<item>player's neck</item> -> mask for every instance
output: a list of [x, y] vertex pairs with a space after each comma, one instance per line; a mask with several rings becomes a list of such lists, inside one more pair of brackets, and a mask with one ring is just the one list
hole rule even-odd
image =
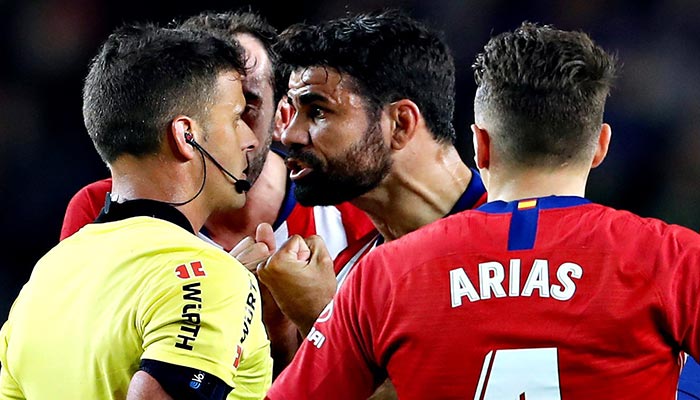
[[[110, 165], [113, 180], [111, 193], [113, 201], [121, 202], [137, 199], [149, 199], [167, 203], [177, 203], [191, 199], [198, 191], [202, 183], [202, 172], [192, 171], [195, 166], [169, 161], [167, 156], [158, 156], [137, 158], [132, 156], [124, 156]], [[176, 207], [191, 223], [195, 232], [200, 229], [212, 211], [204, 197], [200, 195], [184, 205]], [[196, 167], [201, 169], [201, 165]]]
[[544, 197], [553, 195], [560, 196], [575, 196], [584, 197], [588, 171], [581, 168], [566, 168], [526, 169], [520, 168], [509, 171], [499, 172], [495, 171], [487, 172], [482, 175], [488, 191], [488, 201], [504, 201], [508, 202], [522, 199]]
[[287, 170], [281, 157], [270, 151], [260, 175], [247, 195], [246, 205], [240, 209], [214, 212], [206, 222], [205, 227], [210, 238], [227, 250], [231, 249], [247, 236], [254, 236], [258, 224], [266, 222], [272, 225], [278, 216], [286, 191]]
[[472, 176], [471, 170], [464, 164], [453, 146], [435, 144], [422, 153], [407, 153], [403, 157], [396, 157], [392, 171], [378, 187], [352, 202], [368, 214], [379, 231], [387, 241], [393, 240], [447, 215], [467, 188]]

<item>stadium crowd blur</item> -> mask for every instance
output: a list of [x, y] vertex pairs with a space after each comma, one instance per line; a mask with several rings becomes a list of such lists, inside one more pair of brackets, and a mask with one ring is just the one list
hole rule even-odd
[[129, 21], [153, 21], [164, 23], [206, 10], [230, 10], [251, 5], [280, 30], [295, 22], [314, 22], [343, 15], [347, 11], [368, 11], [387, 7], [400, 8], [444, 32], [454, 54], [457, 68], [457, 104], [455, 126], [464, 139], [458, 142], [461, 154], [473, 167], [470, 125], [473, 117], [472, 101], [475, 88], [470, 67], [476, 53], [492, 33], [513, 29], [524, 20], [553, 24], [559, 28], [584, 30], [606, 49], [617, 51], [624, 68], [607, 104], [606, 121], [612, 125], [614, 139], [607, 161], [591, 175], [587, 196], [594, 201], [700, 230], [700, 23], [700, 2], [696, 0], [653, 1], [649, 0], [569, 0], [565, 1], [451, 0], [358, 0], [286, 1], [260, 0], [252, 2], [212, 0], [163, 2], [84, 0], [48, 0], [16, 1], [0, 0], [0, 110], [0, 220], [2, 227], [0, 274], [0, 323], [6, 319], [10, 306], [37, 260], [57, 242], [65, 206], [73, 194], [84, 185], [110, 174], [101, 162], [83, 126], [81, 102], [82, 81], [97, 47], [115, 27]]

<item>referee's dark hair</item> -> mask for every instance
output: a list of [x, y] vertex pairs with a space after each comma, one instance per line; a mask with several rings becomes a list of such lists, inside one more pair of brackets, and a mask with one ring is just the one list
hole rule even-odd
[[206, 123], [208, 116], [206, 111], [213, 102], [216, 94], [216, 80], [220, 73], [232, 71], [245, 75], [244, 51], [232, 40], [223, 40], [205, 31], [164, 28], [149, 24], [125, 26], [118, 29], [108, 37], [93, 60], [83, 88], [83, 116], [88, 133], [103, 161], [109, 164], [122, 155], [129, 154], [138, 157], [157, 152], [163, 140], [163, 134], [174, 117], [183, 114]]
[[280, 34], [280, 41], [277, 47], [282, 62], [287, 68], [296, 69], [310, 67], [329, 67], [350, 77], [358, 93], [365, 99], [370, 115], [377, 115], [383, 106], [401, 99], [410, 99], [417, 105], [435, 139], [441, 142], [454, 143], [456, 138], [452, 121], [454, 112], [455, 80], [455, 70], [453, 58], [441, 35], [419, 22], [398, 11], [390, 10], [341, 18], [315, 25], [296, 24], [288, 28]]

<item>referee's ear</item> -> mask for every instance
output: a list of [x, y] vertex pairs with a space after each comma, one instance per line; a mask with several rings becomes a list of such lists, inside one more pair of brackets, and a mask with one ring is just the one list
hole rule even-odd
[[188, 161], [193, 159], [196, 155], [196, 149], [186, 141], [186, 134], [191, 133], [196, 140], [198, 140], [196, 132], [197, 130], [195, 124], [196, 124], [191, 118], [181, 115], [173, 119], [170, 124], [167, 134], [167, 141], [170, 150], [176, 159], [183, 161]]

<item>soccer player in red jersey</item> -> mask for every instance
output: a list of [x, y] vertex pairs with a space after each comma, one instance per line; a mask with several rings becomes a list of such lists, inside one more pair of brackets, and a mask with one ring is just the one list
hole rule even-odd
[[[485, 189], [477, 172], [464, 164], [454, 146], [456, 136], [452, 123], [454, 104], [454, 64], [449, 50], [436, 32], [396, 11], [337, 19], [317, 25], [295, 25], [282, 33], [278, 47], [282, 61], [292, 71], [287, 94], [293, 117], [280, 138], [290, 149], [287, 161], [299, 201], [307, 205], [334, 204], [348, 200], [369, 215], [377, 229], [340, 253], [332, 266], [330, 257], [318, 257], [298, 263], [290, 253], [281, 253], [259, 271], [259, 277], [271, 291], [283, 310], [303, 332], [308, 333], [312, 325], [357, 261], [381, 243], [392, 240], [440, 218], [479, 205], [485, 201]], [[307, 239], [312, 246], [322, 246], [316, 238]], [[316, 256], [322, 256], [323, 250], [317, 249]], [[385, 391], [380, 398], [392, 397]]]
[[[690, 230], [596, 204], [583, 197], [590, 169], [599, 165], [607, 153], [612, 131], [603, 121], [604, 106], [615, 72], [615, 60], [585, 34], [525, 23], [516, 30], [492, 37], [474, 63], [476, 82], [474, 140], [476, 161], [489, 193], [486, 205], [446, 218], [377, 248], [357, 265], [333, 301], [320, 316], [292, 364], [282, 374], [268, 394], [270, 399], [365, 399], [384, 378], [391, 377], [400, 399], [674, 399], [679, 372], [679, 353], [684, 351], [696, 358], [700, 355], [700, 311], [696, 301], [700, 286], [700, 235]], [[304, 241], [294, 241], [287, 250], [301, 258], [318, 257]]]
[[[454, 104], [454, 63], [449, 50], [437, 33], [404, 15], [394, 11], [336, 19], [317, 25], [294, 25], [282, 33], [278, 47], [282, 61], [291, 71], [287, 96], [293, 111], [293, 118], [282, 134], [281, 141], [290, 148], [287, 164], [296, 187], [296, 197], [304, 205], [337, 204], [348, 200], [369, 215], [377, 229], [336, 257], [335, 270], [341, 282], [356, 261], [378, 244], [395, 239], [449, 214], [479, 205], [485, 200], [485, 190], [478, 173], [464, 164], [454, 146], [456, 136], [452, 123]], [[302, 331], [308, 332], [313, 322], [334, 295], [336, 286], [332, 269], [291, 264], [273, 259], [258, 275]]]

